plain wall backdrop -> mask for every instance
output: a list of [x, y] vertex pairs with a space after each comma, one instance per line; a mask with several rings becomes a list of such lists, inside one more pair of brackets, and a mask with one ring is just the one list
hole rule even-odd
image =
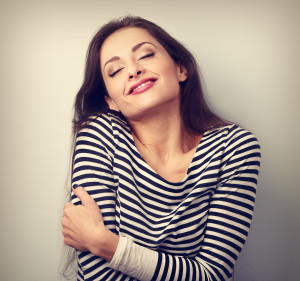
[[208, 100], [214, 109], [226, 118], [242, 125], [254, 133], [261, 143], [263, 160], [260, 175], [254, 219], [247, 242], [235, 269], [235, 281], [291, 281], [298, 280], [300, 242], [299, 217], [300, 212], [299, 149], [300, 140], [299, 111], [300, 36], [299, 29], [300, 24], [299, 1], [284, 0], [280, 1], [246, 1], [240, 0], [216, 1], [139, 1], [135, 0], [119, 1], [8, 1], [0, 1], [0, 29], [1, 35], [0, 74], [1, 174], [1, 230], [0, 281], [59, 281], [58, 268], [61, 261], [62, 238], [60, 222], [65, 195], [65, 184], [69, 167], [72, 109], [74, 97], [82, 82], [86, 50], [91, 38], [98, 28], [110, 19], [128, 14], [139, 15], [160, 25], [187, 46], [198, 60], [206, 87]]

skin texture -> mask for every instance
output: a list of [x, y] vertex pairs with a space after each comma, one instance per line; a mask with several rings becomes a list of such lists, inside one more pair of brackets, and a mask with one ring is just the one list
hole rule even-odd
[[[109, 96], [106, 100], [110, 108], [121, 112], [129, 123], [136, 146], [147, 163], [160, 175], [167, 180], [174, 182], [180, 181], [184, 178], [199, 143], [203, 135], [191, 135], [184, 127], [180, 115], [180, 83], [185, 81], [188, 74], [183, 66], [174, 62], [166, 51], [146, 30], [138, 28], [125, 28], [115, 32], [106, 39], [100, 51], [100, 59], [101, 71]], [[66, 203], [62, 222], [65, 245], [84, 251], [88, 251], [109, 261], [113, 258], [120, 238], [105, 227], [101, 213], [96, 203], [81, 186], [73, 190], [75, 195], [81, 200], [82, 204], [76, 206], [71, 203]], [[138, 90], [130, 94], [137, 86], [142, 87]]]

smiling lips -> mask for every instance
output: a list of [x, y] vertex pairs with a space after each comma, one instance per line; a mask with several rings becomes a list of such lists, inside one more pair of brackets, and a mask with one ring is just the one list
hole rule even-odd
[[129, 90], [128, 95], [136, 95], [144, 92], [150, 88], [155, 84], [156, 80], [155, 78], [145, 78], [143, 79], [142, 79], [133, 85]]

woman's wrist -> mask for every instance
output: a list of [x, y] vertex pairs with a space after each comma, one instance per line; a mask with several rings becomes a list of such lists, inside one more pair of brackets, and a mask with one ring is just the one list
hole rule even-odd
[[98, 233], [94, 233], [93, 237], [88, 243], [88, 248], [91, 253], [102, 258], [103, 258], [109, 262], [112, 260], [117, 248], [120, 238], [120, 237], [112, 232], [107, 228], [104, 226], [102, 227], [96, 232]]

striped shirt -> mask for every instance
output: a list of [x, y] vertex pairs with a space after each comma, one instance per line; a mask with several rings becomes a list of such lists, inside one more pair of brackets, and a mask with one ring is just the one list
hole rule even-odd
[[[156, 264], [150, 280], [228, 280], [232, 275], [234, 265], [247, 237], [253, 214], [260, 158], [260, 149], [257, 139], [249, 132], [234, 124], [205, 132], [198, 146], [184, 179], [180, 182], [169, 182], [156, 173], [145, 161], [135, 145], [129, 126], [125, 120], [108, 112], [94, 118], [77, 134], [72, 183], [83, 186], [99, 205], [107, 228], [113, 232], [132, 241], [136, 245], [155, 252]], [[107, 261], [88, 252], [78, 252], [78, 280], [138, 280], [134, 277], [109, 267]], [[72, 193], [72, 203], [79, 204], [79, 200]], [[140, 259], [147, 269], [147, 260]]]

